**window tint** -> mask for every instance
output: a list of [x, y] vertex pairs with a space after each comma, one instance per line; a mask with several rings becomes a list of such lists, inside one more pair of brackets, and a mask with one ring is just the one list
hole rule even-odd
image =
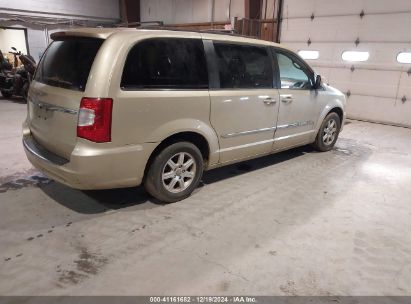
[[49, 85], [75, 90], [84, 91], [91, 67], [95, 57], [99, 49], [103, 42], [101, 39], [89, 38], [67, 38], [67, 39], [52, 42], [39, 64], [35, 77], [35, 80]]
[[281, 88], [298, 89], [310, 89], [312, 86], [310, 78], [307, 73], [303, 69], [303, 67], [295, 60], [291, 57], [285, 54], [277, 52], [277, 56], [281, 82]]
[[132, 48], [127, 57], [122, 77], [121, 86], [122, 89], [161, 88], [180, 89], [203, 89], [208, 88], [208, 75], [206, 62], [202, 40], [196, 39], [162, 38], [160, 39], [151, 39], [145, 40], [137, 44]]
[[265, 47], [260, 47], [234, 44], [214, 43], [217, 60], [217, 64], [219, 69], [220, 87], [223, 88], [273, 88], [273, 75], [271, 61]]

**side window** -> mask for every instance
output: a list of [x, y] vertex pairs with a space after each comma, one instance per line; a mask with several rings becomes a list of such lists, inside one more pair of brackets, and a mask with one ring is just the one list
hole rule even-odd
[[281, 83], [281, 88], [296, 89], [311, 89], [312, 85], [310, 76], [304, 69], [293, 57], [283, 53], [276, 52], [280, 75]]
[[208, 76], [207, 67], [203, 44], [202, 40], [198, 39], [170, 38], [153, 38], [138, 43], [131, 49], [127, 57], [123, 72], [121, 83], [121, 88], [125, 90], [135, 90], [147, 88], [156, 89], [208, 89]]
[[219, 72], [220, 84], [220, 88], [273, 88], [273, 73], [270, 58], [266, 48], [248, 45], [229, 44], [225, 43], [214, 42], [214, 45]]

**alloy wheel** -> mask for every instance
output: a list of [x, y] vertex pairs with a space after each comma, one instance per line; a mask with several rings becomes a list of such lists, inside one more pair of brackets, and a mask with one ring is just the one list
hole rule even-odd
[[192, 183], [196, 174], [196, 163], [194, 157], [190, 154], [186, 152], [179, 152], [171, 157], [166, 163], [163, 168], [162, 173], [162, 181], [163, 185], [167, 191], [174, 193], [179, 193], [187, 189]]
[[322, 138], [325, 145], [330, 145], [334, 142], [337, 132], [337, 124], [335, 120], [334, 119], [330, 119], [327, 123], [324, 129]]

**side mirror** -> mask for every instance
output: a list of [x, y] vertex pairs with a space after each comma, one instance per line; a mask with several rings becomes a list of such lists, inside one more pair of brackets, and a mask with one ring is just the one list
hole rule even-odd
[[322, 80], [320, 75], [316, 75], [314, 87], [312, 87], [316, 90], [321, 88], [321, 86]]

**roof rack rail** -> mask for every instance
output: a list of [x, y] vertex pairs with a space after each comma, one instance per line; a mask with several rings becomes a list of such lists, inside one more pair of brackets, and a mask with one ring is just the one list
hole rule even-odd
[[259, 40], [259, 38], [243, 35], [239, 34], [236, 30], [216, 29], [192, 30], [194, 29], [183, 29], [179, 27], [166, 26], [156, 25], [143, 25], [136, 28], [139, 29], [160, 30], [165, 30], [183, 32], [205, 33], [220, 35], [226, 35], [238, 37], [242, 37]]
[[140, 27], [145, 25], [146, 24], [152, 24], [152, 26], [163, 26], [164, 24], [164, 22], [162, 21], [145, 21], [141, 22], [133, 22], [127, 23], [129, 22], [117, 24], [114, 26], [119, 27], [127, 27], [131, 26], [139, 28]]

